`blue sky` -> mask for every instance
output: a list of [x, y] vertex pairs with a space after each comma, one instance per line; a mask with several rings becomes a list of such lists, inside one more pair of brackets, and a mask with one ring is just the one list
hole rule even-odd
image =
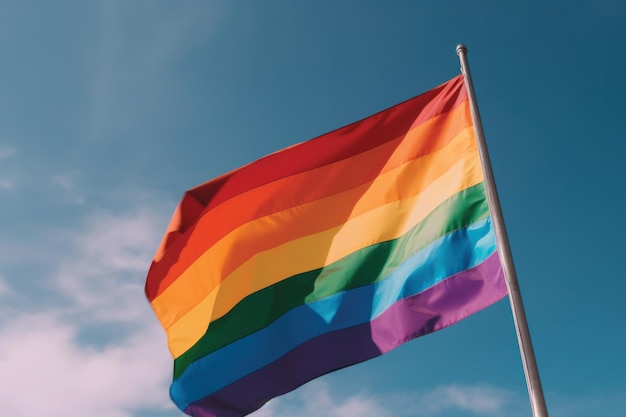
[[[500, 2], [496, 1], [249, 1], [204, 1], [0, 2], [0, 415], [23, 417], [39, 416], [148, 417], [181, 416], [167, 397], [171, 368], [164, 335], [142, 294], [145, 274], [171, 214], [184, 191], [222, 173], [284, 147], [335, 129], [434, 87], [458, 74], [457, 42], [466, 45], [548, 405], [552, 417], [621, 416], [626, 406], [625, 280], [621, 262], [626, 245], [623, 155], [626, 151], [623, 129], [626, 3], [617, 0]], [[504, 301], [452, 327], [406, 344], [381, 358], [331, 374], [273, 401], [256, 413], [257, 417], [360, 417], [364, 416], [487, 417], [531, 415], [509, 305]]]

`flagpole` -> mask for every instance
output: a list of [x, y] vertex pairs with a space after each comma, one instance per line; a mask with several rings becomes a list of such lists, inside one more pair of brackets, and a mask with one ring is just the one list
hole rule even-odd
[[481, 120], [476, 99], [467, 56], [467, 49], [462, 43], [455, 48], [460, 60], [462, 72], [465, 78], [471, 113], [475, 128], [481, 162], [483, 168], [485, 188], [493, 222], [499, 254], [505, 277], [522, 360], [532, 411], [534, 417], [548, 417], [548, 414], [534, 352], [522, 300], [504, 221], [488, 152]]

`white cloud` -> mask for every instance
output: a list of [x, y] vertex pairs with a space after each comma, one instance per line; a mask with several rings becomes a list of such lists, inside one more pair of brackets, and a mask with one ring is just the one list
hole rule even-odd
[[164, 219], [159, 219], [154, 210], [143, 207], [119, 217], [109, 213], [101, 213], [92, 216], [85, 222], [84, 231], [69, 236], [71, 256], [60, 262], [55, 278], [57, 287], [63, 295], [72, 301], [72, 307], [70, 311], [84, 320], [97, 320], [101, 322], [112, 322], [135, 323], [153, 319], [152, 313], [148, 311], [143, 289], [145, 276], [164, 227]]
[[306, 401], [303, 408], [304, 413], [308, 415], [319, 415], [320, 410], [324, 410], [328, 416], [337, 417], [363, 417], [375, 415], [381, 417], [389, 416], [389, 412], [382, 408], [375, 398], [369, 398], [364, 395], [356, 395], [350, 396], [342, 401], [335, 401], [331, 396], [327, 385], [319, 384], [307, 388], [303, 395], [306, 395]]
[[269, 402], [262, 408], [253, 414], [256, 417], [290, 417], [296, 415], [300, 417], [317, 417], [321, 415], [331, 417], [386, 417], [396, 415], [395, 410], [386, 409], [383, 402], [378, 398], [360, 394], [350, 396], [342, 400], [337, 400], [331, 396], [328, 384], [319, 379], [306, 385], [292, 394], [274, 399]]
[[[177, 415], [167, 393], [171, 372], [171, 358], [167, 350], [164, 332], [158, 325], [143, 294], [145, 274], [167, 219], [156, 215], [153, 203], [121, 213], [99, 212], [76, 221], [74, 230], [50, 230], [46, 238], [56, 256], [39, 260], [50, 273], [39, 278], [41, 286], [49, 285], [50, 299], [42, 300], [36, 310], [29, 312], [13, 308], [2, 313], [0, 325], [0, 415], [26, 417], [45, 415], [51, 417], [131, 417], [139, 410], [168, 410]], [[16, 287], [9, 289], [0, 276], [0, 296], [16, 305], [25, 298]]]
[[483, 416], [495, 416], [502, 415], [508, 406], [515, 398], [515, 394], [509, 391], [489, 386], [473, 386], [449, 385], [438, 387], [431, 391], [422, 394], [420, 402], [426, 406], [422, 407], [423, 415], [436, 415], [445, 410], [450, 409], [456, 409], [471, 412]]
[[363, 417], [367, 416], [388, 417], [414, 416], [425, 417], [447, 416], [451, 412], [462, 412], [467, 415], [490, 417], [519, 415], [515, 411], [519, 403], [519, 397], [511, 391], [489, 386], [474, 386], [452, 385], [440, 386], [428, 391], [404, 393], [383, 393], [375, 395], [361, 393], [338, 399], [332, 397], [329, 385], [321, 380], [315, 380], [295, 392], [271, 401], [255, 413], [254, 417], [286, 417], [296, 415], [300, 417], [316, 417], [322, 414], [329, 417]]
[[0, 370], [0, 415], [67, 417], [72, 416], [113, 417], [124, 417], [132, 415], [132, 411], [140, 408], [157, 409], [166, 409], [171, 407], [169, 399], [162, 395], [155, 395], [167, 384], [170, 361], [166, 353], [154, 348], [165, 341], [156, 325], [142, 328], [121, 343], [101, 349], [82, 346], [76, 339], [78, 329], [75, 325], [65, 322], [50, 311], [33, 315], [22, 315], [0, 330]]

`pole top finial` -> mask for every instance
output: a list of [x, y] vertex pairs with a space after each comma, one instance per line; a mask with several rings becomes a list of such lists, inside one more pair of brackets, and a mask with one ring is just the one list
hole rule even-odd
[[462, 44], [458, 44], [456, 48], [457, 55], [460, 55], [461, 52], [467, 53], [467, 49], [465, 45], [461, 43]]

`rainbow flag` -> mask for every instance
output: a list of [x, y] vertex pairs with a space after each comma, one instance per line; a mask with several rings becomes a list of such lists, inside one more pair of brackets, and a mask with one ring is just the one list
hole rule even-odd
[[264, 403], [326, 373], [376, 357], [409, 340], [442, 329], [500, 300], [507, 295], [483, 184], [483, 176], [463, 77], [459, 76], [437, 88], [353, 124], [270, 155], [192, 189], [185, 193], [147, 275], [146, 294], [167, 335], [169, 348], [174, 358], [174, 378], [169, 394], [180, 409], [192, 416], [230, 417], [243, 416], [261, 407]]

